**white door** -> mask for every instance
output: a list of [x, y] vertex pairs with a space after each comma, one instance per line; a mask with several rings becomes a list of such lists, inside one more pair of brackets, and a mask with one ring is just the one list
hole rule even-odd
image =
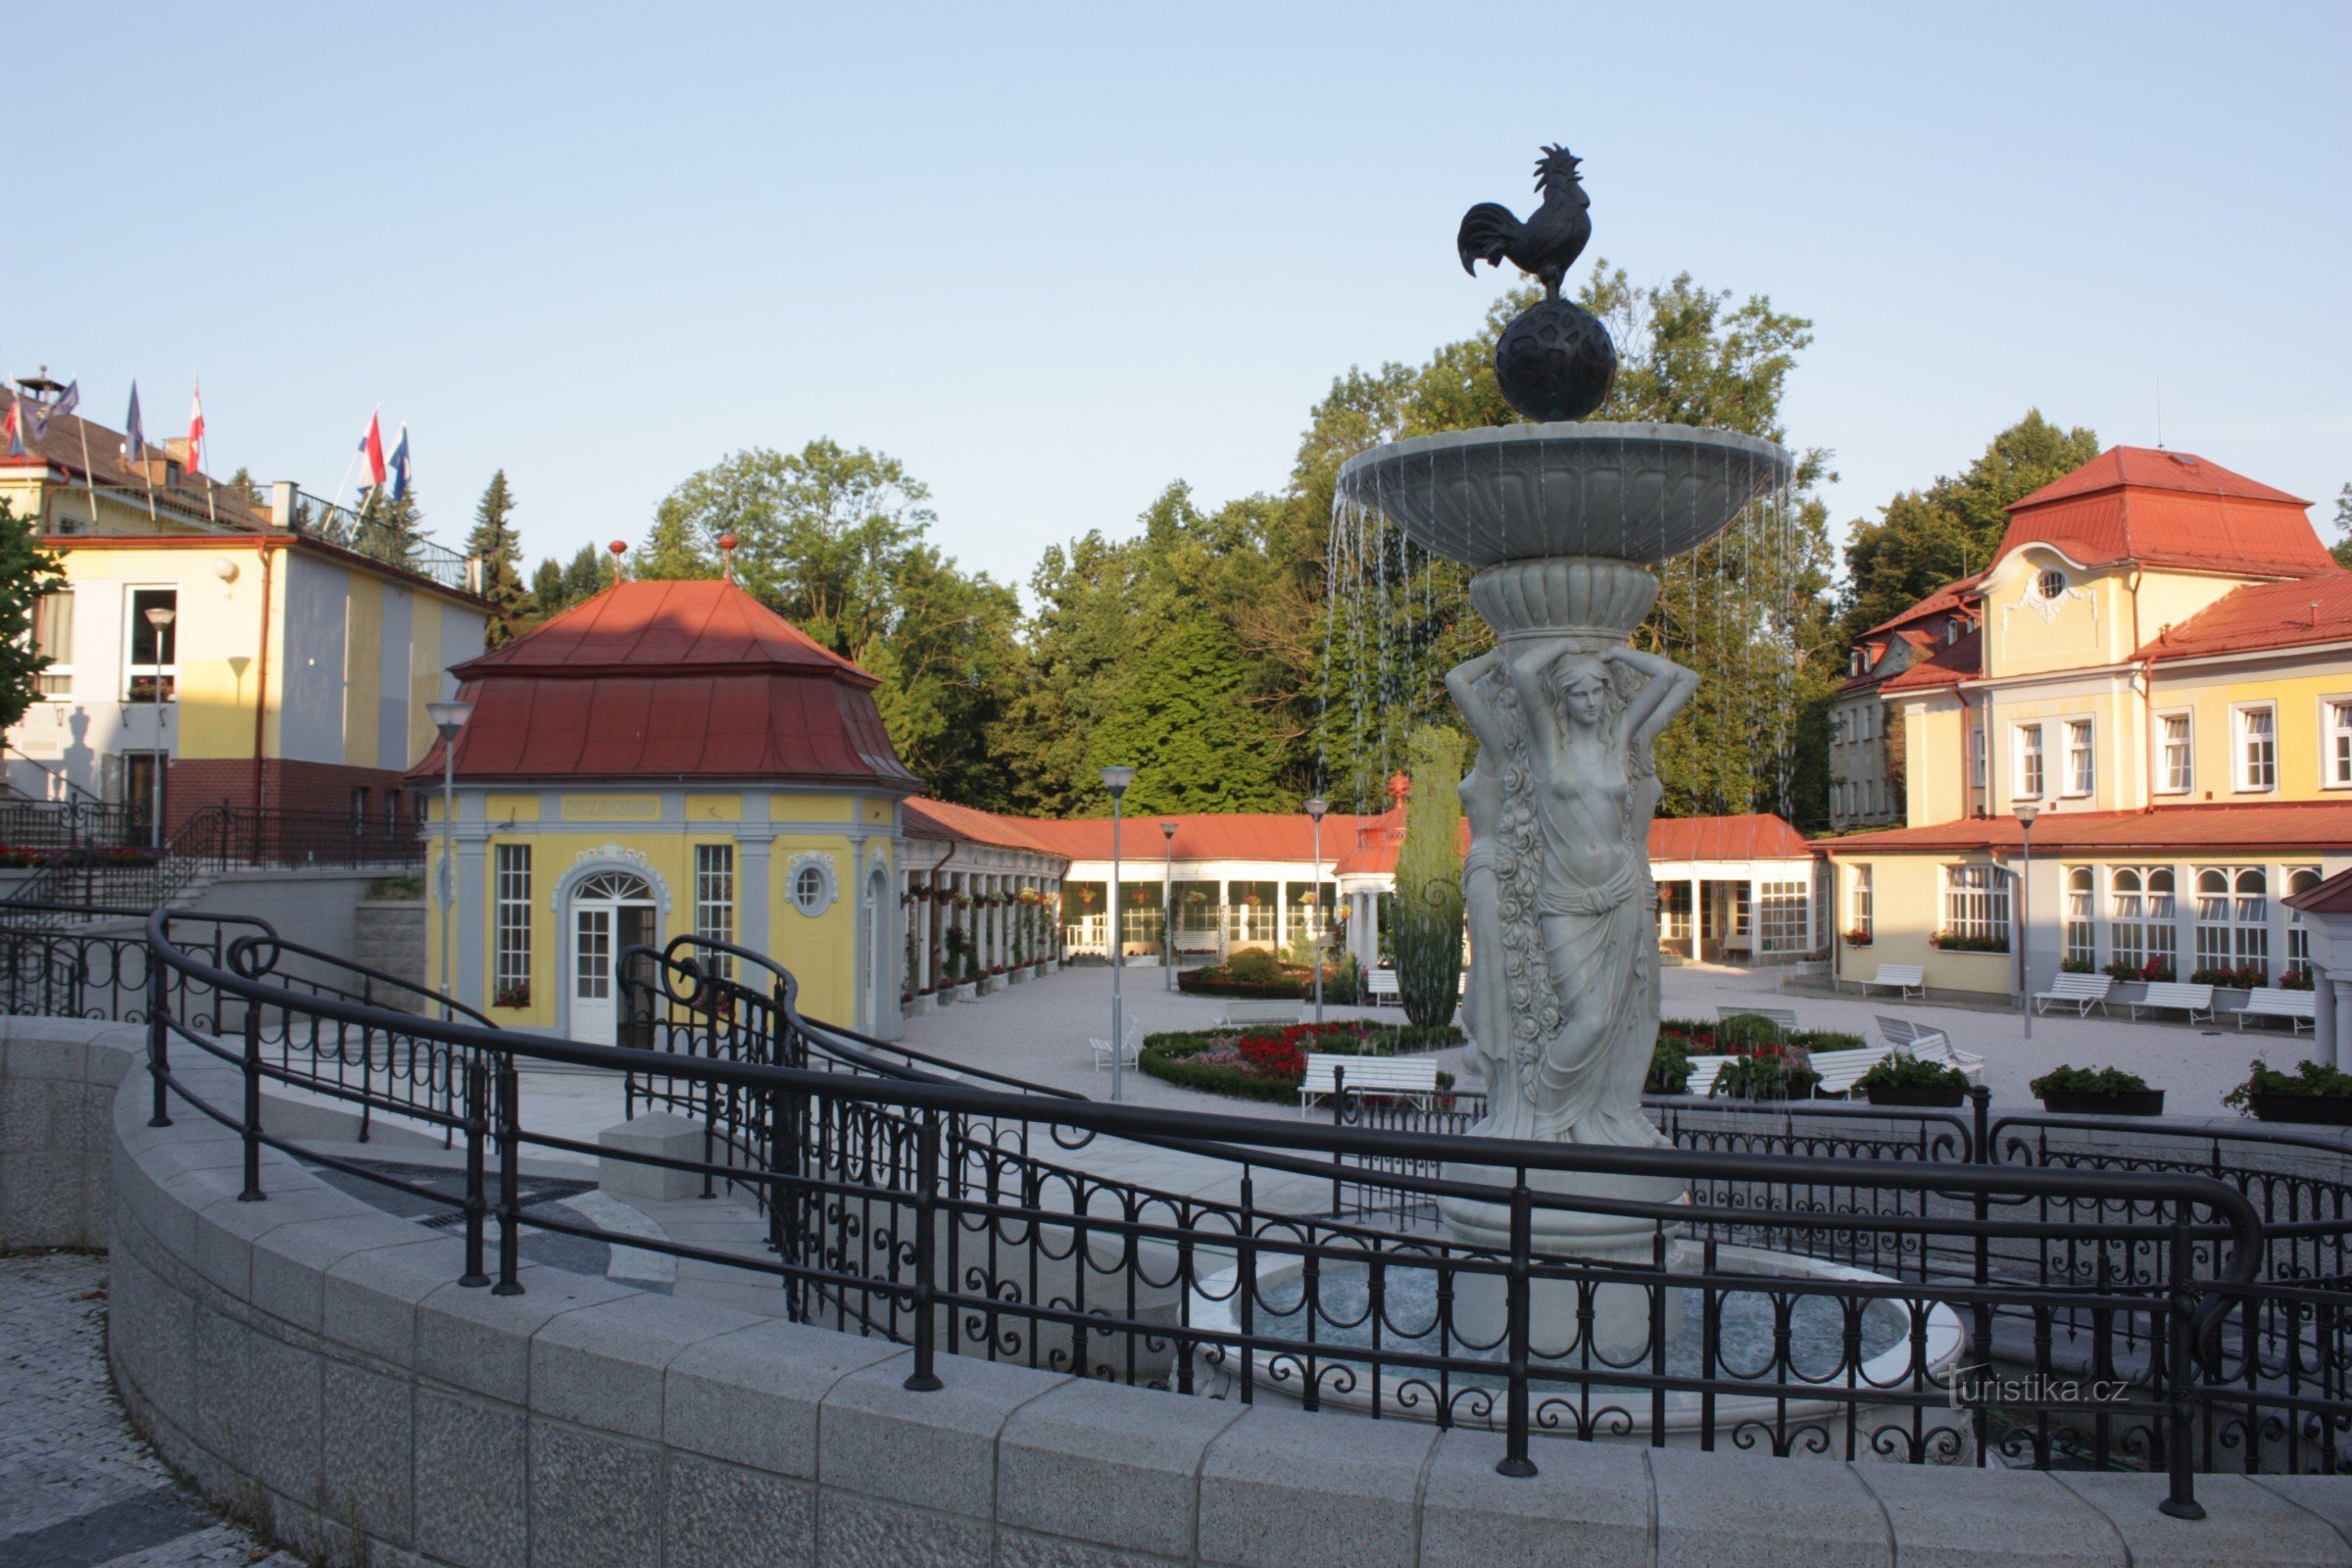
[[569, 1034], [582, 1043], [610, 1045], [616, 1044], [619, 1001], [618, 966], [623, 948], [633, 942], [652, 942], [652, 892], [641, 879], [621, 873], [601, 873], [585, 882], [571, 900]]

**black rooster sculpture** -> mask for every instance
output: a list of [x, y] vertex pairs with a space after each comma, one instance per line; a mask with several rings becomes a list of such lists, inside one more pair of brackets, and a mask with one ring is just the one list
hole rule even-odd
[[1581, 161], [1562, 146], [1546, 146], [1537, 166], [1537, 187], [1544, 200], [1524, 222], [1498, 203], [1482, 203], [1468, 210], [1457, 232], [1457, 251], [1465, 270], [1474, 274], [1477, 260], [1499, 266], [1506, 260], [1543, 282], [1546, 297], [1511, 322], [1497, 342], [1494, 366], [1505, 400], [1522, 414], [1539, 420], [1574, 420], [1590, 415], [1605, 401], [1616, 371], [1615, 348], [1604, 326], [1589, 313], [1559, 297], [1560, 281], [1591, 240], [1590, 199], [1577, 172]]

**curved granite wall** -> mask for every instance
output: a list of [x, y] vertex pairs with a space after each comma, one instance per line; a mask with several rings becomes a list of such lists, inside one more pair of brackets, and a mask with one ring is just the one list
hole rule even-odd
[[[1178, 1396], [946, 1357], [944, 1392], [907, 1394], [901, 1348], [637, 1292], [609, 1281], [526, 1266], [521, 1297], [459, 1288], [459, 1241], [367, 1206], [272, 1153], [265, 1163], [266, 1202], [239, 1203], [239, 1144], [194, 1110], [148, 1129], [140, 1029], [0, 1018], [0, 1206], [12, 1245], [112, 1245], [110, 1356], [124, 1402], [167, 1459], [215, 1499], [325, 1562], [500, 1568], [720, 1568], [724, 1565], [1264, 1565], [1285, 1568], [1688, 1562], [2351, 1564], [2352, 1482], [2316, 1478], [2200, 1480], [2209, 1520], [2183, 1524], [2156, 1513], [2162, 1480], [1714, 1455], [1541, 1440], [1535, 1480], [1496, 1477], [1496, 1437]], [[225, 1104], [237, 1102], [225, 1067], [190, 1067]]]

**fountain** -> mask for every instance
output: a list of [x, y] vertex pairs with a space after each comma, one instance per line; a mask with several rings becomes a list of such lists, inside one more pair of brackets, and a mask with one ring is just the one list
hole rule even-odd
[[[1476, 569], [1468, 592], [1499, 646], [1448, 672], [1446, 686], [1479, 743], [1478, 763], [1460, 788], [1472, 838], [1462, 886], [1472, 953], [1463, 1014], [1488, 1085], [1490, 1108], [1476, 1135], [1644, 1148], [1661, 1142], [1639, 1102], [1659, 1022], [1659, 977], [1646, 840], [1659, 796], [1652, 743], [1697, 687], [1696, 674], [1628, 643], [1660, 590], [1652, 566], [1708, 543], [1753, 500], [1789, 479], [1792, 460], [1776, 444], [1731, 431], [1646, 423], [1577, 422], [1605, 401], [1617, 361], [1605, 326], [1558, 293], [1591, 230], [1576, 158], [1553, 146], [1537, 166], [1544, 202], [1524, 223], [1495, 203], [1472, 208], [1459, 232], [1462, 265], [1509, 260], [1543, 282], [1546, 295], [1501, 333], [1494, 364], [1504, 398], [1538, 423], [1447, 432], [1387, 444], [1351, 459], [1338, 477], [1341, 501], [1383, 514], [1420, 548]], [[1659, 1223], [1579, 1204], [1676, 1202], [1686, 1184], [1658, 1177], [1548, 1172], [1533, 1178], [1543, 1201], [1531, 1216], [1536, 1249], [1608, 1267], [1650, 1268], [1661, 1250]], [[1652, 1333], [1647, 1287], [1602, 1287], [1591, 1330], [1601, 1351], [1640, 1347]], [[1454, 1320], [1469, 1341], [1499, 1340], [1504, 1319], [1501, 1276], [1466, 1280]], [[1443, 1214], [1454, 1238], [1476, 1247], [1506, 1248], [1512, 1221], [1503, 1203], [1450, 1200]], [[1577, 1346], [1579, 1314], [1567, 1301], [1534, 1305], [1536, 1353], [1561, 1357]], [[1448, 1176], [1508, 1188], [1512, 1171], [1449, 1166]]]

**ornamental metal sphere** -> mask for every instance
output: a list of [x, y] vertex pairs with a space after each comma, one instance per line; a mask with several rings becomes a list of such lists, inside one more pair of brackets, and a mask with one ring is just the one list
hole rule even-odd
[[1544, 422], [1582, 419], [1599, 408], [1609, 393], [1618, 362], [1608, 331], [1595, 317], [1568, 301], [1548, 299], [1534, 306], [1506, 326], [1497, 343], [1494, 362], [1500, 390], [1512, 408], [1531, 418]]

